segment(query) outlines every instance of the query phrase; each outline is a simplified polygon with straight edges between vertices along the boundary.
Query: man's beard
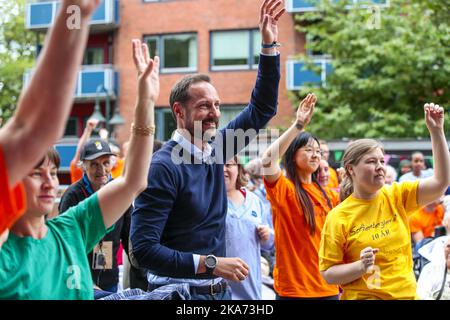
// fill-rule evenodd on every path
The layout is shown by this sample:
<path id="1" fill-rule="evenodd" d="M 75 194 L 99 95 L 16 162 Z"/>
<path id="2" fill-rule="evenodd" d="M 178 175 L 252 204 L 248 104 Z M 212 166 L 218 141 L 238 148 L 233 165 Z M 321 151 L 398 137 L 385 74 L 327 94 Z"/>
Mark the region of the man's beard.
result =
<path id="1" fill-rule="evenodd" d="M 209 118 L 211 119 L 206 119 L 203 121 L 194 121 L 194 125 L 187 128 L 186 127 L 187 130 L 194 139 L 195 140 L 203 141 L 207 142 L 212 140 L 212 138 L 216 136 L 219 122 L 218 120 Z M 210 128 L 206 130 L 203 130 L 203 123 L 205 122 L 214 122 L 216 126 L 215 128 Z"/>

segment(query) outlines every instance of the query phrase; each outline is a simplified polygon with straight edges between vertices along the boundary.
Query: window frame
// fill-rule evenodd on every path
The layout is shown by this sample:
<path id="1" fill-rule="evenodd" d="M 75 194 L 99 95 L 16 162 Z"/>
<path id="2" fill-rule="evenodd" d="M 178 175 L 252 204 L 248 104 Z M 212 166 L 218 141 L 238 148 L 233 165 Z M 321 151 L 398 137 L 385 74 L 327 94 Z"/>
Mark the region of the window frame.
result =
<path id="1" fill-rule="evenodd" d="M 83 61 L 82 65 L 84 66 L 101 65 L 105 64 L 105 52 L 104 47 L 87 47 L 85 50 L 83 57 Z M 88 51 L 96 51 L 100 52 L 101 50 L 102 55 L 101 59 L 102 63 L 98 63 L 88 64 L 85 63 L 87 58 L 87 55 Z"/>
<path id="2" fill-rule="evenodd" d="M 258 63 L 254 64 L 253 62 L 254 56 L 253 54 L 255 50 L 254 42 L 254 38 L 256 33 L 260 32 L 260 30 L 256 28 L 249 29 L 244 29 L 210 30 L 210 60 L 209 67 L 210 71 L 224 71 L 233 70 L 231 71 L 240 70 L 258 70 Z M 247 58 L 247 64 L 243 65 L 231 65 L 215 66 L 214 63 L 214 50 L 213 52 L 214 44 L 214 34 L 220 33 L 224 33 L 227 32 L 227 33 L 234 32 L 249 32 L 249 38 Z"/>
<path id="3" fill-rule="evenodd" d="M 172 111 L 170 107 L 155 107 L 155 113 L 156 131 L 155 138 L 161 141 L 167 141 L 171 139 L 173 132 L 166 139 L 165 134 L 167 129 L 164 117 L 168 114 L 169 114 L 175 126 L 175 131 L 176 129 L 176 123 L 174 119 L 173 118 Z"/>
<path id="4" fill-rule="evenodd" d="M 164 74 L 185 73 L 190 73 L 197 72 L 198 68 L 198 32 L 182 32 L 180 33 L 154 34 L 143 35 L 143 43 L 147 43 L 147 39 L 156 39 L 156 51 L 160 59 L 160 73 Z M 165 62 L 164 51 L 164 40 L 167 38 L 177 36 L 182 36 L 185 35 L 191 35 L 195 37 L 196 54 L 195 59 L 195 67 L 186 67 L 170 68 L 164 67 Z M 156 54 L 151 52 L 152 57 Z M 188 56 L 188 61 L 190 60 Z"/>

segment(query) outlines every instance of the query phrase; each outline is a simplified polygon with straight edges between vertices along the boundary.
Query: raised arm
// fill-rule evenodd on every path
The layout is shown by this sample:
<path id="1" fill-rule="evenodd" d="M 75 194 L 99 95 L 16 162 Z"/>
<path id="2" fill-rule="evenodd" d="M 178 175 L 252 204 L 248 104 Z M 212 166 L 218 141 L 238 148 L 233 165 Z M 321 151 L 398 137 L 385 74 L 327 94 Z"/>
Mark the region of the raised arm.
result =
<path id="1" fill-rule="evenodd" d="M 425 119 L 426 125 L 430 133 L 432 146 L 434 169 L 434 175 L 427 179 L 420 180 L 417 193 L 417 203 L 422 206 L 436 200 L 443 195 L 445 191 L 450 184 L 450 157 L 447 143 L 444 131 L 444 109 L 438 105 L 431 103 L 424 104 Z"/>
<path id="2" fill-rule="evenodd" d="M 267 48 L 262 48 L 258 68 L 258 72 L 256 82 L 251 97 L 249 105 L 234 119 L 225 128 L 220 131 L 222 139 L 215 139 L 225 147 L 230 141 L 227 136 L 234 135 L 234 151 L 227 150 L 223 163 L 227 161 L 245 147 L 267 124 L 277 112 L 278 96 L 278 92 L 280 77 L 280 57 L 276 46 L 272 46 L 273 42 L 277 43 L 278 35 L 278 21 L 285 11 L 285 8 L 276 11 L 277 7 L 283 2 L 279 0 L 264 0 L 261 6 L 259 17 L 259 27 L 261 34 L 263 44 L 270 46 Z M 246 134 L 239 134 L 239 129 L 243 130 Z"/>
<path id="3" fill-rule="evenodd" d="M 276 8 L 283 2 L 280 0 L 265 0 L 262 4 L 260 10 L 260 15 L 259 26 L 261 34 L 263 47 L 261 50 L 262 53 L 271 55 L 277 53 L 276 47 L 277 46 L 273 45 L 278 43 L 278 21 L 280 17 L 284 14 L 286 8 L 283 8 L 277 12 L 275 12 Z"/>
<path id="4" fill-rule="evenodd" d="M 314 112 L 314 109 L 316 101 L 316 96 L 313 94 L 308 94 L 306 98 L 301 101 L 297 110 L 295 122 L 275 141 L 271 144 L 264 154 L 262 159 L 263 167 L 262 169 L 263 175 L 267 182 L 272 183 L 278 180 L 281 174 L 281 170 L 277 160 L 282 157 L 292 142 L 305 128 L 310 121 Z"/>
<path id="5" fill-rule="evenodd" d="M 159 58 L 156 56 L 154 60 L 150 59 L 148 48 L 146 44 L 141 44 L 140 40 L 133 40 L 133 54 L 134 62 L 138 72 L 138 96 L 135 110 L 129 149 L 127 155 L 123 175 L 117 178 L 98 191 L 99 202 L 105 225 L 108 228 L 116 222 L 130 205 L 136 196 L 146 188 L 147 184 L 147 173 L 149 169 L 152 156 L 153 143 L 154 139 L 154 106 L 159 94 Z"/>
<path id="6" fill-rule="evenodd" d="M 55 143 L 63 134 L 67 118 L 72 106 L 73 94 L 80 64 L 81 64 L 89 30 L 88 23 L 100 0 L 63 0 L 54 25 L 49 32 L 46 43 L 38 61 L 36 69 L 27 88 L 22 93 L 18 103 L 16 113 L 0 132 L 0 144 L 4 152 L 9 178 L 9 182 L 12 187 L 23 178 L 44 154 L 49 146 Z M 80 10 L 80 29 L 69 29 L 66 22 L 70 15 L 66 13 L 70 5 L 76 5 Z"/>
<path id="7" fill-rule="evenodd" d="M 82 135 L 79 140 L 75 154 L 74 158 L 71 160 L 77 163 L 80 159 L 81 150 L 85 144 L 89 139 L 91 136 L 93 131 L 97 125 L 99 121 L 96 119 L 89 119 L 84 130 Z"/>

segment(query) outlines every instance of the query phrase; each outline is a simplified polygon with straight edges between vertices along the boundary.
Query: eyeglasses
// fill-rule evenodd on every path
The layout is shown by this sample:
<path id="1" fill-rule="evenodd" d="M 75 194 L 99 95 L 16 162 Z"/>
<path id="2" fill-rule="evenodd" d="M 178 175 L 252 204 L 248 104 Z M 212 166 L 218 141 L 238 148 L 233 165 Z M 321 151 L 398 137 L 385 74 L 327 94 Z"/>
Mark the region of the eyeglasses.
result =
<path id="1" fill-rule="evenodd" d="M 299 148 L 309 154 L 313 154 L 317 155 L 321 157 L 323 156 L 323 151 L 320 149 L 315 149 L 311 147 L 306 147 L 302 148 Z"/>

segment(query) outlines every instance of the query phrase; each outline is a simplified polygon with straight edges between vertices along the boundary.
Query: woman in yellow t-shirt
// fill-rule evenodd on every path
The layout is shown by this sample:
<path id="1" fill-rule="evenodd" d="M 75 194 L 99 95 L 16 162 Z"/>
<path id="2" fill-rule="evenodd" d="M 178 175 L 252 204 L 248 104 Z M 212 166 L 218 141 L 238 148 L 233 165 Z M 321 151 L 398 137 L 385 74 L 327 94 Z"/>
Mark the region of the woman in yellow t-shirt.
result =
<path id="1" fill-rule="evenodd" d="M 278 299 L 338 299 L 338 286 L 327 284 L 320 274 L 318 262 L 318 252 L 322 228 L 327 214 L 339 201 L 337 193 L 332 193 L 330 189 L 321 186 L 318 182 L 317 177 L 319 165 L 321 158 L 321 151 L 318 140 L 309 133 L 303 131 L 312 116 L 316 99 L 315 95 L 309 94 L 301 103 L 298 109 L 296 120 L 288 130 L 268 148 L 263 158 L 263 173 L 268 199 L 271 203 L 275 236 L 276 260 L 273 273 L 274 277 L 274 286 Z M 282 173 L 277 160 L 282 156 L 286 172 L 286 178 Z"/>
<path id="2" fill-rule="evenodd" d="M 329 213 L 323 229 L 319 257 L 320 270 L 327 283 L 340 285 L 343 289 L 342 299 L 416 299 L 416 283 L 413 271 L 410 232 L 408 221 L 408 215 L 418 208 L 439 198 L 450 184 L 450 157 L 444 132 L 444 109 L 432 103 L 424 106 L 426 124 L 431 136 L 433 156 L 435 166 L 434 177 L 411 182 L 395 183 L 391 186 L 384 186 L 386 171 L 383 147 L 377 141 L 369 139 L 356 140 L 348 145 L 342 160 L 347 175 L 341 185 L 341 198 L 343 202 Z"/>

